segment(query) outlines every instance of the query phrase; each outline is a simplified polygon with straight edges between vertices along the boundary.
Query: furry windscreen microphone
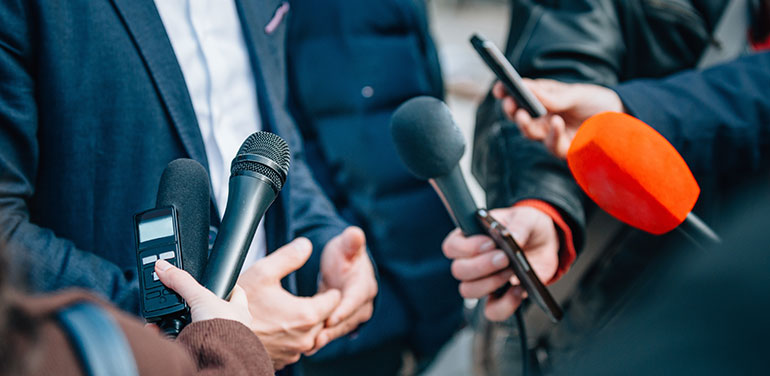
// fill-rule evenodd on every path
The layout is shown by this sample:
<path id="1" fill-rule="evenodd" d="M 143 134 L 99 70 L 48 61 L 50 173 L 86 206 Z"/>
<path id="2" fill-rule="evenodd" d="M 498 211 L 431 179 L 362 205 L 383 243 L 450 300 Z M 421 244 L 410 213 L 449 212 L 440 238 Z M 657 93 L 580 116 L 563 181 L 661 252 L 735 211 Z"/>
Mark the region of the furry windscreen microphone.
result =
<path id="1" fill-rule="evenodd" d="M 562 316 L 561 309 L 534 272 L 522 250 L 515 242 L 509 231 L 492 218 L 486 210 L 479 210 L 471 195 L 459 166 L 459 162 L 465 150 L 465 139 L 445 103 L 435 98 L 422 96 L 410 99 L 397 109 L 391 118 L 391 132 L 398 153 L 408 170 L 418 177 L 429 181 L 436 191 L 453 220 L 465 235 L 487 234 L 491 236 L 510 260 L 510 266 L 528 293 L 556 323 Z M 492 295 L 497 298 L 508 289 L 508 283 Z"/>
<path id="2" fill-rule="evenodd" d="M 567 155 L 568 165 L 578 183 L 593 201 L 620 221 L 653 234 L 662 234 L 670 231 L 683 223 L 693 208 L 699 196 L 700 189 L 691 171 L 681 156 L 667 140 L 650 126 L 631 116 L 622 113 L 606 112 L 591 117 L 582 124 L 575 136 Z"/>
<path id="3" fill-rule="evenodd" d="M 208 239 L 210 220 L 210 185 L 207 171 L 200 163 L 191 159 L 178 159 L 169 163 L 162 174 L 157 194 L 156 207 L 174 206 L 177 211 L 180 236 L 180 247 L 185 270 L 191 274 L 196 280 L 200 280 L 208 258 Z"/>
<path id="4" fill-rule="evenodd" d="M 432 97 L 423 96 L 411 99 L 400 106 L 394 114 L 391 121 L 391 130 L 393 139 L 399 155 L 409 171 L 416 176 L 425 180 L 447 175 L 457 166 L 465 151 L 465 141 L 460 129 L 456 126 L 450 111 L 444 102 Z"/>

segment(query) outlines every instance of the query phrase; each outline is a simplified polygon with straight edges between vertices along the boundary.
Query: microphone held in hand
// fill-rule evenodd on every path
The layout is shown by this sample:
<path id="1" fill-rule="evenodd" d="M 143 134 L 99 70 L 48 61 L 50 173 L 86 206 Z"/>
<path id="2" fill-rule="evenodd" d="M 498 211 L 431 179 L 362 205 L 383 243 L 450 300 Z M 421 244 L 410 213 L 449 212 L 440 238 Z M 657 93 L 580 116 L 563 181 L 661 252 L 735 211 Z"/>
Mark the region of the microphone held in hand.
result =
<path id="1" fill-rule="evenodd" d="M 208 237 L 210 221 L 210 184 L 207 171 L 200 163 L 191 159 L 178 159 L 169 163 L 161 177 L 157 195 L 156 204 L 157 208 L 172 206 L 176 208 L 179 220 L 180 246 L 185 270 L 197 280 L 200 280 L 208 257 Z"/>
<path id="2" fill-rule="evenodd" d="M 439 195 L 454 221 L 466 236 L 481 234 L 488 234 L 506 255 L 514 272 L 529 295 L 555 322 L 562 318 L 562 310 L 533 271 L 520 247 L 516 244 L 509 232 L 489 215 L 486 210 L 479 210 L 471 195 L 459 166 L 459 162 L 465 150 L 465 140 L 460 130 L 455 123 L 446 104 L 435 98 L 422 96 L 411 99 L 400 106 L 393 115 L 391 122 L 391 131 L 398 154 L 410 172 L 422 179 L 427 179 Z"/>
<path id="3" fill-rule="evenodd" d="M 169 163 L 164 170 L 159 184 L 155 208 L 134 215 L 134 226 L 137 251 L 137 264 L 140 276 L 140 302 L 141 314 L 148 322 L 156 323 L 163 332 L 175 338 L 189 321 L 188 307 L 182 298 L 159 282 L 154 270 L 156 260 L 162 259 L 188 271 L 194 277 L 199 278 L 208 255 L 208 243 L 207 239 L 210 210 L 210 187 L 207 170 L 196 161 L 189 159 L 178 159 Z"/>
<path id="4" fill-rule="evenodd" d="M 652 234 L 663 234 L 677 228 L 700 246 L 719 243 L 719 237 L 691 212 L 699 196 L 700 188 L 685 161 L 668 141 L 650 126 L 635 118 L 624 113 L 606 112 L 591 117 L 581 125 L 573 140 L 567 155 L 568 165 L 579 185 L 597 205 L 620 221 Z"/>
<path id="5" fill-rule="evenodd" d="M 290 163 L 290 152 L 287 144 L 282 138 L 272 133 L 260 131 L 253 134 L 244 141 L 231 165 L 231 176 L 229 182 L 229 195 L 223 219 L 201 282 L 205 286 L 221 298 L 226 299 L 234 287 L 260 220 L 279 193 L 286 181 Z"/>

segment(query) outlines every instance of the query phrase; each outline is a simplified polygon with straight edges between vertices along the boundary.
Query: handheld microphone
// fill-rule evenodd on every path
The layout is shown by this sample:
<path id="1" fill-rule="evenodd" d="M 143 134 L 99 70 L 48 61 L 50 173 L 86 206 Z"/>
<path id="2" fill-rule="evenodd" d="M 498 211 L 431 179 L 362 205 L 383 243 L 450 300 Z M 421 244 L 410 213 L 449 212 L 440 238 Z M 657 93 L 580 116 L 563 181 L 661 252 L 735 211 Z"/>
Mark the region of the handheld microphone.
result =
<path id="1" fill-rule="evenodd" d="M 187 271 L 197 279 L 199 278 L 208 253 L 208 244 L 207 239 L 209 222 L 210 194 L 208 172 L 197 162 L 190 159 L 178 159 L 169 163 L 164 170 L 160 180 L 155 209 L 150 209 L 134 216 L 137 251 L 137 261 L 140 274 L 140 301 L 142 315 L 148 322 L 156 323 L 163 332 L 175 338 L 189 321 L 189 310 L 183 299 L 171 290 L 162 285 L 154 272 L 155 261 L 163 259 Z"/>
<path id="2" fill-rule="evenodd" d="M 667 140 L 650 126 L 626 113 L 604 112 L 591 117 L 580 126 L 567 153 L 567 162 L 577 182 L 590 198 L 604 210 L 619 220 L 638 229 L 657 235 L 666 233 L 676 228 L 701 247 L 720 243 L 719 237 L 691 211 L 699 197 L 700 189 L 692 173 L 683 158 Z"/>
<path id="3" fill-rule="evenodd" d="M 260 220 L 279 193 L 285 183 L 290 164 L 290 153 L 287 143 L 276 134 L 260 131 L 251 135 L 244 141 L 232 163 L 229 184 L 229 195 L 223 219 L 203 275 L 202 284 L 221 298 L 226 299 L 234 287 Z"/>
<path id="4" fill-rule="evenodd" d="M 181 241 L 181 251 L 184 262 L 184 269 L 200 282 L 208 256 L 208 238 L 210 222 L 210 183 L 207 171 L 200 163 L 191 159 L 178 159 L 169 163 L 161 177 L 156 202 L 156 207 L 175 206 L 179 220 L 179 230 Z"/>
<path id="5" fill-rule="evenodd" d="M 487 234 L 492 238 L 509 259 L 511 267 L 530 297 L 556 322 L 562 317 L 561 309 L 531 268 L 523 252 L 506 229 L 491 217 L 486 210 L 480 210 L 476 205 L 471 195 L 459 166 L 459 162 L 465 150 L 465 140 L 460 130 L 455 123 L 446 104 L 435 98 L 423 96 L 408 100 L 395 111 L 391 121 L 391 132 L 398 154 L 410 172 L 419 178 L 429 181 L 438 194 L 455 223 L 466 235 Z"/>

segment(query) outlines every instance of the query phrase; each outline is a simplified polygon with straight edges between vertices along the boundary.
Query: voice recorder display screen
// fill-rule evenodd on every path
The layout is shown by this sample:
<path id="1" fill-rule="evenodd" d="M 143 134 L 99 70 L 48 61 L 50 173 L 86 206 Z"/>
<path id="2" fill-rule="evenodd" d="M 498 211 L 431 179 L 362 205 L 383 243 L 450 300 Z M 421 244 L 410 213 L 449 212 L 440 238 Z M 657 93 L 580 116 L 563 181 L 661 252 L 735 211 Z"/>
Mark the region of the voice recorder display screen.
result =
<path id="1" fill-rule="evenodd" d="M 146 220 L 138 224 L 139 239 L 140 243 L 174 235 L 172 218 L 170 215 Z"/>

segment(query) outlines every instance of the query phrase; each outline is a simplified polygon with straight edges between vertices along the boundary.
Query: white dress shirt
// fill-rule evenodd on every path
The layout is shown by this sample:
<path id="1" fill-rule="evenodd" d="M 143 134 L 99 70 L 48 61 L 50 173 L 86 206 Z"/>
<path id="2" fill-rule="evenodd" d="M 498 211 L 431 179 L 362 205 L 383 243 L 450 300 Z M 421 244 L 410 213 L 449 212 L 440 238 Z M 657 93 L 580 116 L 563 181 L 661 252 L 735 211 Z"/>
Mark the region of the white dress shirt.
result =
<path id="1" fill-rule="evenodd" d="M 239 17 L 233 0 L 154 0 L 184 76 L 185 80 L 205 146 L 213 192 L 219 211 L 220 219 L 226 207 L 231 163 L 243 141 L 251 134 L 261 129 L 261 125 L 254 76 L 247 50 Z M 245 261 L 243 270 L 265 255 L 265 232 L 261 221 Z"/>

